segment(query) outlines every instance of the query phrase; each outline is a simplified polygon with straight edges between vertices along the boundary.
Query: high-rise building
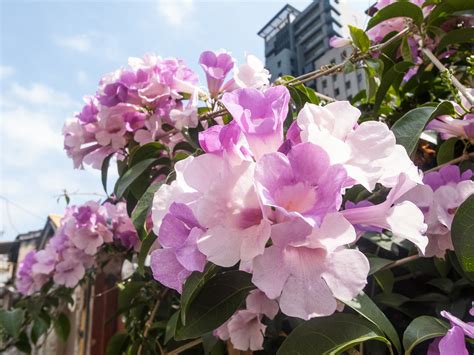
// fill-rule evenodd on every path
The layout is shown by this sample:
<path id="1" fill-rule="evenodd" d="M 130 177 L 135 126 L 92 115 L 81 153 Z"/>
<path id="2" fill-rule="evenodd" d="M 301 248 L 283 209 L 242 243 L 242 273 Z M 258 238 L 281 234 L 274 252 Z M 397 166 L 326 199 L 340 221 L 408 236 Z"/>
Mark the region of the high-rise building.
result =
<path id="1" fill-rule="evenodd" d="M 283 75 L 290 75 L 297 76 L 315 70 L 315 61 L 330 49 L 329 40 L 332 36 L 340 36 L 341 23 L 338 8 L 339 0 L 315 0 L 302 12 L 287 3 L 257 34 L 265 40 L 265 56 L 266 66 L 272 74 L 273 80 Z M 309 85 L 315 87 L 315 82 Z"/>

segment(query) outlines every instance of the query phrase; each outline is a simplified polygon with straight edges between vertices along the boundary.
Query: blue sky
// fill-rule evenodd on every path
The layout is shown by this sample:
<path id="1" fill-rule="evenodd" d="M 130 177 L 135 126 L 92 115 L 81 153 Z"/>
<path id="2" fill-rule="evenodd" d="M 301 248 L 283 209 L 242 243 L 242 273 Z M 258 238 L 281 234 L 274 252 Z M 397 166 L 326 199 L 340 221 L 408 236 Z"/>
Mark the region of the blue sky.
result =
<path id="1" fill-rule="evenodd" d="M 200 52 L 209 49 L 227 48 L 240 63 L 246 51 L 263 58 L 263 40 L 255 34 L 287 1 L 266 0 L 242 1 L 223 0 L 219 1 L 179 0 L 126 1 L 41 1 L 0 0 L 0 120 L 1 124 L 0 163 L 0 241 L 14 238 L 18 233 L 42 228 L 49 213 L 61 213 L 65 206 L 64 200 L 56 201 L 64 189 L 71 193 L 72 203 L 80 203 L 88 199 L 99 199 L 102 192 L 100 172 L 92 169 L 74 170 L 71 162 L 63 152 L 61 130 L 64 121 L 80 109 L 83 95 L 95 93 L 98 80 L 104 74 L 125 65 L 128 57 L 151 52 L 164 56 L 174 56 L 184 59 L 188 65 L 201 75 L 197 62 Z M 370 0 L 342 1 L 345 21 L 363 26 L 362 10 L 368 7 Z M 304 9 L 311 0 L 288 1 L 298 9 Z"/>

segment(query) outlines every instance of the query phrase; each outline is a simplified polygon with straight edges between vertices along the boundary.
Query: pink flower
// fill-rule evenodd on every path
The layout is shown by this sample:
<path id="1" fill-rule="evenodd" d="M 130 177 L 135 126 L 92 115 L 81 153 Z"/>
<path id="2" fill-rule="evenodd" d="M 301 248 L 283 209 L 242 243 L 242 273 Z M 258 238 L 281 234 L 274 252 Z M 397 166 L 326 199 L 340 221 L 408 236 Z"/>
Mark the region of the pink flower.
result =
<path id="1" fill-rule="evenodd" d="M 428 349 L 428 355 L 449 355 L 453 354 L 460 355 L 468 355 L 468 350 L 466 346 L 465 336 L 471 339 L 474 339 L 474 323 L 470 322 L 464 322 L 447 311 L 442 311 L 440 316 L 442 316 L 450 321 L 451 327 L 448 331 L 445 336 L 438 338 L 431 343 Z M 474 313 L 474 307 L 472 307 L 469 312 L 472 316 Z"/>
<path id="2" fill-rule="evenodd" d="M 351 44 L 353 42 L 349 39 L 343 38 L 336 36 L 332 36 L 329 41 L 329 45 L 334 48 L 338 48 L 346 46 Z"/>
<path id="3" fill-rule="evenodd" d="M 351 224 L 339 213 L 334 213 L 326 216 L 319 228 L 313 228 L 300 220 L 275 225 L 272 229 L 272 237 L 273 245 L 265 249 L 264 254 L 255 258 L 253 265 L 253 283 L 271 299 L 279 299 L 280 308 L 285 315 L 308 319 L 319 316 L 326 316 L 335 312 L 337 308 L 336 299 L 349 300 L 356 296 L 365 286 L 369 268 L 368 261 L 362 252 L 344 247 L 356 240 L 356 233 Z"/>
<path id="4" fill-rule="evenodd" d="M 429 239 L 425 236 L 427 226 L 424 222 L 424 217 L 422 212 L 414 203 L 404 200 L 400 203 L 400 198 L 406 193 L 413 188 L 415 184 L 407 178 L 406 174 L 401 174 L 397 185 L 392 188 L 385 201 L 379 204 L 375 205 L 360 207 L 356 207 L 344 210 L 342 213 L 349 222 L 354 225 L 360 225 L 368 227 L 376 227 L 390 230 L 394 234 L 410 241 L 416 245 L 423 256 Z"/>
<path id="5" fill-rule="evenodd" d="M 229 91 L 234 90 L 238 88 L 250 88 L 261 89 L 269 85 L 269 80 L 271 76 L 269 71 L 265 69 L 263 63 L 255 56 L 251 54 L 246 54 L 246 63 L 234 69 L 234 74 L 233 79 L 225 84 L 224 90 Z"/>
<path id="6" fill-rule="evenodd" d="M 418 170 L 408 156 L 404 148 L 396 143 L 394 135 L 384 123 L 373 121 L 362 122 L 359 126 L 357 122 L 361 112 L 346 101 L 339 101 L 323 106 L 319 106 L 307 103 L 297 116 L 297 124 L 300 130 L 300 139 L 304 142 L 310 142 L 323 148 L 328 152 L 332 164 L 343 164 L 349 176 L 354 180 L 353 184 L 359 183 L 371 191 L 377 182 L 387 187 L 392 187 L 397 183 L 398 177 L 402 172 L 408 175 L 411 180 L 421 182 Z M 293 132 L 293 141 L 296 138 Z"/>
<path id="7" fill-rule="evenodd" d="M 40 290 L 49 279 L 48 275 L 41 273 L 36 273 L 32 270 L 34 266 L 37 262 L 36 255 L 36 251 L 30 251 L 25 257 L 21 263 L 19 267 L 16 279 L 16 287 L 19 292 L 24 295 L 30 295 Z"/>
<path id="8" fill-rule="evenodd" d="M 206 261 L 206 257 L 198 250 L 196 243 L 199 237 L 203 234 L 203 230 L 197 221 L 189 207 L 184 204 L 173 203 L 169 208 L 169 212 L 164 218 L 161 224 L 158 235 L 158 240 L 162 248 L 155 250 L 151 253 L 151 266 L 154 278 L 166 286 L 174 289 L 181 293 L 183 284 L 187 277 L 194 271 L 203 272 Z"/>
<path id="9" fill-rule="evenodd" d="M 251 88 L 234 90 L 234 92 L 224 94 L 221 101 L 237 123 L 244 134 L 255 158 L 258 159 L 267 153 L 276 151 L 283 142 L 283 123 L 287 115 L 290 96 L 288 90 L 282 86 L 270 87 L 264 92 L 259 91 Z"/>
<path id="10" fill-rule="evenodd" d="M 230 339 L 234 348 L 238 350 L 247 351 L 247 350 L 256 351 L 264 349 L 262 348 L 266 326 L 261 321 L 263 315 L 267 316 L 269 319 L 273 319 L 278 312 L 278 306 L 277 302 L 268 299 L 261 291 L 253 290 L 246 298 L 247 309 L 238 311 L 225 323 L 220 327 L 214 331 L 214 335 L 218 336 L 221 340 L 226 340 Z"/>
<path id="11" fill-rule="evenodd" d="M 418 185 L 400 197 L 399 201 L 410 201 L 414 203 L 423 211 L 425 223 L 427 224 L 427 235 L 429 240 L 425 255 L 427 257 L 435 256 L 440 257 L 444 257 L 446 250 L 453 250 L 450 231 L 455 212 L 461 203 L 465 201 L 470 195 L 474 193 L 474 182 L 470 180 L 473 174 L 471 170 L 467 170 L 461 174 L 459 167 L 454 165 L 450 165 L 443 168 L 436 172 L 432 172 L 425 175 L 423 179 L 424 185 Z"/>
<path id="12" fill-rule="evenodd" d="M 199 63 L 205 72 L 209 91 L 212 97 L 216 97 L 221 90 L 226 76 L 232 69 L 234 65 L 234 60 L 229 53 L 225 52 L 218 52 L 206 51 L 201 54 L 199 59 Z"/>
<path id="13" fill-rule="evenodd" d="M 257 164 L 255 175 L 255 182 L 261 204 L 266 207 L 264 211 L 267 219 L 275 222 L 279 222 L 294 218 L 304 218 L 310 225 L 319 225 L 326 214 L 338 210 L 342 202 L 342 189 L 347 178 L 346 172 L 342 165 L 330 165 L 329 157 L 325 150 L 310 143 L 303 143 L 292 147 L 287 156 L 281 153 L 273 153 L 265 155 Z"/>
<path id="14" fill-rule="evenodd" d="M 85 269 L 83 264 L 79 260 L 67 259 L 57 264 L 56 267 L 55 273 L 53 278 L 55 283 L 71 288 L 75 287 L 78 283 L 85 275 Z"/>

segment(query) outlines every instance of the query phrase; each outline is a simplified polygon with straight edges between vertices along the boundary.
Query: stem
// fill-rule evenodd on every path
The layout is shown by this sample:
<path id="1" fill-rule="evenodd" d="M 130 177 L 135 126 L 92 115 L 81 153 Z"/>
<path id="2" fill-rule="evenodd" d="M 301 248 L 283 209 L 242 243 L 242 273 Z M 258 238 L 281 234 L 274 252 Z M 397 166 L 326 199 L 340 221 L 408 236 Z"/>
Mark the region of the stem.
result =
<path id="1" fill-rule="evenodd" d="M 410 262 L 415 260 L 419 258 L 419 254 L 415 254 L 395 261 L 381 268 L 379 271 L 386 270 L 403 265 Z"/>
<path id="2" fill-rule="evenodd" d="M 466 160 L 474 159 L 474 152 L 470 153 L 466 153 L 457 158 L 454 159 L 438 166 L 434 168 L 428 170 L 423 173 L 426 174 L 432 172 L 437 171 L 443 168 L 444 167 L 454 164 L 456 164 Z"/>
<path id="3" fill-rule="evenodd" d="M 164 298 L 168 291 L 168 289 L 166 289 L 166 290 L 162 292 L 160 296 L 158 298 L 153 308 L 149 318 L 146 323 L 143 335 L 144 340 L 147 337 L 152 324 L 158 310 L 161 302 L 163 298 Z M 140 355 L 142 351 L 143 347 L 143 344 L 140 344 L 137 354 Z"/>
<path id="4" fill-rule="evenodd" d="M 462 85 L 458 80 L 438 59 L 428 48 L 423 48 L 422 51 L 439 70 L 441 72 L 447 72 L 452 83 L 461 93 L 468 101 L 473 107 L 474 105 L 474 99 L 465 86 Z"/>
<path id="5" fill-rule="evenodd" d="M 312 80 L 316 79 L 322 76 L 333 74 L 337 72 L 342 71 L 345 65 L 350 62 L 357 62 L 361 60 L 369 57 L 374 52 L 380 51 L 389 45 L 401 38 L 409 32 L 411 28 L 407 27 L 401 31 L 391 38 L 385 42 L 380 44 L 375 45 L 369 48 L 367 52 L 363 53 L 356 51 L 349 57 L 342 62 L 336 65 L 330 66 L 324 66 L 319 69 L 295 78 L 285 83 L 287 85 L 298 85 L 306 82 Z"/>
<path id="6" fill-rule="evenodd" d="M 196 339 L 177 348 L 167 353 L 167 355 L 175 355 L 179 354 L 185 350 L 186 350 L 195 346 L 201 343 L 202 343 L 202 338 L 198 338 L 200 339 Z"/>

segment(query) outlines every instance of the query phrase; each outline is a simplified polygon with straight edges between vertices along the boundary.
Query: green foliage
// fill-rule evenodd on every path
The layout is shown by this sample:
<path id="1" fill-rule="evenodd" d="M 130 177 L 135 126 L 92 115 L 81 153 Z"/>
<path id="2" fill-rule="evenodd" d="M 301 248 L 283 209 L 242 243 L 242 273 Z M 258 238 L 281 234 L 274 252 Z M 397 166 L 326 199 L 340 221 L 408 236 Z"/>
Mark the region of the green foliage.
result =
<path id="1" fill-rule="evenodd" d="M 156 183 L 150 185 L 140 199 L 134 209 L 131 216 L 132 221 L 137 231 L 143 230 L 146 219 L 149 214 L 151 210 L 154 195 L 157 190 L 161 187 L 162 183 Z"/>
<path id="2" fill-rule="evenodd" d="M 348 25 L 350 33 L 350 35 L 355 46 L 363 53 L 367 52 L 370 46 L 370 40 L 367 35 L 363 30 L 358 28 L 354 26 Z"/>
<path id="3" fill-rule="evenodd" d="M 413 320 L 408 326 L 405 331 L 403 335 L 403 345 L 405 349 L 405 354 L 408 355 L 412 352 L 414 347 L 419 344 L 429 339 L 430 339 L 445 335 L 448 328 L 446 323 L 436 318 L 429 316 L 422 316 Z"/>
<path id="4" fill-rule="evenodd" d="M 452 225 L 451 234 L 455 252 L 458 259 L 459 263 L 465 274 L 471 281 L 474 281 L 474 212 L 474 195 L 470 195 L 457 209 Z"/>
<path id="5" fill-rule="evenodd" d="M 157 158 L 149 158 L 144 160 L 143 160 L 138 163 L 127 170 L 118 180 L 115 187 L 115 194 L 117 198 L 121 198 L 127 189 L 150 167 L 157 162 Z"/>
<path id="6" fill-rule="evenodd" d="M 303 355 L 326 354 L 339 354 L 361 343 L 371 340 L 379 341 L 385 343 L 392 354 L 391 343 L 375 325 L 369 321 L 358 316 L 350 314 L 339 313 L 328 317 L 314 318 L 302 324 L 292 331 L 282 344 L 276 355 Z"/>
<path id="7" fill-rule="evenodd" d="M 9 335 L 13 337 L 18 337 L 19 333 L 25 319 L 25 311 L 21 309 L 5 310 L 1 309 L 0 312 L 0 328 L 4 331 Z"/>
<path id="8" fill-rule="evenodd" d="M 249 291 L 256 287 L 251 282 L 251 275 L 247 273 L 239 271 L 226 271 L 210 278 L 202 287 L 196 295 L 190 302 L 184 317 L 185 322 L 177 327 L 176 334 L 176 339 L 182 340 L 197 337 L 202 335 L 217 328 L 233 315 L 244 301 Z"/>
<path id="9" fill-rule="evenodd" d="M 420 8 L 416 5 L 409 2 L 396 2 L 377 11 L 375 15 L 370 19 L 367 26 L 367 30 L 384 21 L 392 18 L 399 17 L 407 17 L 412 19 L 414 23 L 419 27 L 423 20 L 423 14 Z"/>
<path id="10" fill-rule="evenodd" d="M 156 236 L 152 230 L 142 241 L 142 242 L 138 256 L 138 272 L 140 272 L 143 276 L 144 270 L 144 265 L 147 255 L 148 255 L 151 248 L 157 237 Z"/>
<path id="11" fill-rule="evenodd" d="M 71 328 L 69 319 L 64 313 L 60 313 L 58 317 L 54 320 L 53 325 L 56 333 L 60 339 L 64 342 L 66 342 L 68 337 L 70 333 L 70 328 Z"/>

